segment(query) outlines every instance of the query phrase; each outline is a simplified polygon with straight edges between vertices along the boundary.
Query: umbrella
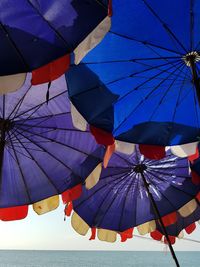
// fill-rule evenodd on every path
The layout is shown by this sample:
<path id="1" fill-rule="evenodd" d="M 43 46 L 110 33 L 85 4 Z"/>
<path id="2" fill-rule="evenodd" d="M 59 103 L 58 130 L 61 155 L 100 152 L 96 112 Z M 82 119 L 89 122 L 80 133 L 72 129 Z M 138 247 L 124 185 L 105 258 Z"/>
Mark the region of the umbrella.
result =
<path id="1" fill-rule="evenodd" d="M 74 52 L 77 64 L 85 54 L 99 43 L 109 29 L 110 25 L 110 19 L 108 16 L 108 1 L 98 0 L 84 0 L 80 1 L 76 0 L 51 0 L 47 1 L 37 0 L 19 0 L 16 5 L 15 1 L 11 0 L 2 0 L 0 4 L 0 30 L 1 42 L 0 47 L 1 51 L 0 62 L 0 76 L 4 76 L 0 80 L 6 81 L 14 78 L 19 84 L 12 87 L 8 86 L 9 90 L 14 90 L 20 87 L 25 78 L 25 73 L 33 71 L 32 83 L 36 84 L 53 80 L 65 72 L 68 67 L 70 59 L 70 53 Z M 6 76 L 12 74 L 11 78 Z"/>
<path id="2" fill-rule="evenodd" d="M 167 232 L 165 227 L 176 222 L 177 218 L 177 211 L 183 218 L 191 215 L 196 209 L 198 205 L 196 198 L 199 192 L 200 186 L 192 183 L 191 175 L 189 174 L 188 161 L 184 158 L 177 158 L 168 150 L 165 158 L 160 160 L 150 160 L 144 157 L 136 146 L 136 151 L 129 156 L 118 152 L 114 153 L 109 163 L 107 168 L 102 171 L 99 182 L 92 189 L 88 190 L 84 188 L 81 197 L 73 202 L 73 207 L 75 212 L 72 216 L 72 226 L 80 234 L 85 235 L 89 228 L 98 228 L 98 236 L 100 240 L 115 242 L 117 233 L 129 234 L 132 228 L 136 226 L 140 234 L 145 234 L 156 230 L 156 221 L 158 221 L 164 233 L 172 254 L 178 266 L 177 260 L 175 255 Z"/>
<path id="3" fill-rule="evenodd" d="M 64 197 L 72 200 L 81 194 L 81 184 L 99 163 L 103 152 L 104 148 L 97 145 L 94 139 L 88 131 L 82 132 L 74 128 L 71 120 L 70 105 L 67 99 L 67 89 L 64 77 L 58 79 L 52 83 L 51 94 L 48 105 L 44 99 L 44 89 L 47 85 L 30 86 L 31 75 L 28 75 L 27 79 L 23 87 L 19 90 L 15 92 L 0 96 L 0 131 L 1 135 L 0 142 L 0 220 L 8 220 L 21 219 L 27 216 L 28 209 L 28 205 L 33 203 L 33 208 L 39 215 L 54 209 L 59 205 L 59 194 L 64 193 Z"/>
<path id="4" fill-rule="evenodd" d="M 173 224 L 170 225 L 166 227 L 166 230 L 169 236 L 171 243 L 174 244 L 176 240 L 177 236 L 180 239 L 184 238 L 184 232 L 188 233 L 186 234 L 191 234 L 196 228 L 196 224 L 195 222 L 200 220 L 200 207 L 198 206 L 196 210 L 190 215 L 184 218 L 184 217 L 177 213 L 177 221 Z M 150 233 L 151 237 L 156 240 L 160 242 L 163 238 L 164 234 L 162 228 L 161 228 L 159 223 L 157 223 L 156 229 L 155 231 Z M 199 201 L 200 198 L 200 194 L 197 195 L 197 200 Z M 166 238 L 164 238 L 164 242 L 167 243 Z"/>
<path id="5" fill-rule="evenodd" d="M 172 146 L 190 143 L 195 146 L 199 140 L 200 132 L 200 110 L 199 106 L 200 94 L 199 76 L 200 68 L 200 28 L 199 24 L 200 12 L 200 1 L 178 0 L 167 0 L 158 2 L 154 0 L 113 0 L 113 12 L 111 29 L 102 42 L 84 58 L 81 64 L 77 66 L 72 64 L 70 70 L 66 74 L 70 98 L 77 109 L 91 126 L 93 134 L 98 135 L 103 130 L 118 140 L 130 143 L 156 145 L 157 149 L 164 146 Z"/>

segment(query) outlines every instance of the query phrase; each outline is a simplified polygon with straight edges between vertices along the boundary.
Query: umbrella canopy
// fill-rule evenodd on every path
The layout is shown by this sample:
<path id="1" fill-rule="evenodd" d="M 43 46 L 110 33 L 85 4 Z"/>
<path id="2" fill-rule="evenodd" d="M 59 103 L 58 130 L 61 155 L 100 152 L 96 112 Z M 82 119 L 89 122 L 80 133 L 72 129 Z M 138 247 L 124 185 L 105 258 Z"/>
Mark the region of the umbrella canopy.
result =
<path id="1" fill-rule="evenodd" d="M 81 197 L 73 202 L 73 206 L 76 213 L 91 227 L 95 227 L 103 229 L 108 229 L 113 231 L 122 232 L 137 225 L 143 234 L 143 226 L 145 231 L 152 230 L 156 225 L 155 220 L 158 219 L 153 209 L 143 180 L 141 174 L 141 168 L 146 180 L 150 187 L 150 191 L 155 201 L 161 216 L 165 216 L 179 210 L 180 214 L 185 217 L 191 214 L 196 209 L 197 204 L 194 198 L 199 193 L 200 185 L 194 185 L 190 176 L 187 159 L 177 158 L 168 151 L 166 157 L 161 160 L 151 160 L 144 158 L 137 147 L 133 154 L 128 156 L 118 152 L 114 153 L 109 163 L 107 168 L 102 171 L 99 181 L 96 186 L 89 190 L 83 188 L 83 193 Z M 186 204 L 185 208 L 181 208 Z"/>
<path id="2" fill-rule="evenodd" d="M 114 138 L 126 142 L 161 146 L 178 145 L 198 141 L 200 133 L 200 118 L 199 97 L 200 87 L 199 82 L 200 60 L 200 28 L 199 24 L 200 14 L 200 1 L 178 0 L 167 0 L 159 2 L 155 0 L 113 0 L 113 12 L 111 29 L 102 42 L 77 66 L 73 65 L 66 75 L 71 99 L 73 103 L 89 124 L 112 134 Z"/>
<path id="3" fill-rule="evenodd" d="M 103 151 L 103 147 L 98 146 L 93 138 L 88 131 L 82 132 L 74 128 L 71 119 L 70 108 L 70 104 L 67 98 L 67 89 L 64 77 L 62 77 L 52 83 L 50 98 L 48 105 L 44 99 L 45 91 L 44 89 L 47 85 L 30 86 L 30 74 L 23 87 L 19 90 L 13 93 L 7 94 L 0 97 L 0 134 L 1 132 L 0 144 L 0 219 L 16 218 L 20 218 L 24 216 L 20 215 L 20 210 L 28 209 L 27 205 L 32 204 L 35 211 L 40 214 L 53 209 L 58 206 L 59 200 L 58 194 L 65 193 L 69 200 L 82 193 L 80 185 L 100 162 Z M 20 208 L 3 209 L 10 207 L 15 207 L 17 206 L 24 206 Z M 10 216 L 5 217 L 4 210 Z"/>
<path id="4" fill-rule="evenodd" d="M 200 209 L 199 204 L 197 208 L 191 215 L 190 215 L 184 218 L 179 214 L 177 212 L 177 221 L 173 224 L 170 225 L 166 227 L 166 230 L 168 234 L 170 237 L 171 243 L 174 244 L 177 238 L 181 239 L 184 238 L 184 232 L 188 233 L 186 234 L 191 234 L 196 228 L 196 222 L 200 220 Z M 150 233 L 151 237 L 156 240 L 159 241 L 161 241 L 164 237 L 164 242 L 167 243 L 166 239 L 165 239 L 163 231 L 159 223 L 157 223 L 156 230 L 156 231 Z M 198 201 L 200 199 L 200 195 L 198 195 L 197 198 Z"/>
<path id="5" fill-rule="evenodd" d="M 65 72 L 69 64 L 69 53 L 74 52 L 77 63 L 87 52 L 98 44 L 110 27 L 110 20 L 108 16 L 108 1 L 79 0 L 51 0 L 47 1 L 37 0 L 21 0 L 17 1 L 17 5 L 11 0 L 2 0 L 0 4 L 0 31 L 1 41 L 0 48 L 1 52 L 0 59 L 0 76 L 15 74 L 14 78 L 23 79 L 23 75 L 18 73 L 24 73 L 34 71 L 33 76 L 33 83 L 39 83 L 54 79 Z M 45 65 L 52 62 L 50 65 Z"/>
<path id="6" fill-rule="evenodd" d="M 194 185 L 189 173 L 188 160 L 183 158 L 178 158 L 170 153 L 169 149 L 165 158 L 157 161 L 144 158 L 137 146 L 136 151 L 132 154 L 128 156 L 121 153 L 114 153 L 107 167 L 101 174 L 99 182 L 89 191 L 85 188 L 80 198 L 73 202 L 74 212 L 72 216 L 72 226 L 80 234 L 85 235 L 90 227 L 95 230 L 98 227 L 98 238 L 103 241 L 116 242 L 117 233 L 121 233 L 123 238 L 127 238 L 132 235 L 133 227 L 136 227 L 141 235 L 156 231 L 156 221 L 160 224 L 165 236 L 171 252 L 177 266 L 180 266 L 175 255 L 169 235 L 165 227 L 176 222 L 178 213 L 183 217 L 187 217 L 193 213 L 199 205 L 198 197 L 200 184 Z"/>

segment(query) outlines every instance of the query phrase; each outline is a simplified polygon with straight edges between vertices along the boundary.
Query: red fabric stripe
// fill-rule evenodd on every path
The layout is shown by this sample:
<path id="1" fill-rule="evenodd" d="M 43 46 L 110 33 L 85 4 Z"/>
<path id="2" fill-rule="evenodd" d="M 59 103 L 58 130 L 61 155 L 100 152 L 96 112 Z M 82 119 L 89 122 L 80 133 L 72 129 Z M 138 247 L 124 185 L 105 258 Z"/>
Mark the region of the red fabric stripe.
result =
<path id="1" fill-rule="evenodd" d="M 163 235 L 164 234 L 161 234 L 158 230 L 154 230 L 156 231 L 150 233 L 151 237 L 155 240 L 160 241 L 162 239 Z"/>
<path id="2" fill-rule="evenodd" d="M 165 157 L 166 156 L 165 147 L 161 146 L 148 145 L 144 145 L 140 144 L 139 147 L 141 154 L 142 154 L 147 158 L 152 159 L 159 160 Z"/>
<path id="3" fill-rule="evenodd" d="M 62 75 L 68 70 L 70 63 L 70 55 L 66 55 L 62 57 L 49 63 L 49 64 L 43 66 L 37 69 L 32 71 L 32 79 L 31 81 L 32 85 L 36 85 L 44 83 L 50 82 L 56 79 Z"/>
<path id="4" fill-rule="evenodd" d="M 103 162 L 104 168 L 107 168 L 109 161 L 112 155 L 115 151 L 115 142 L 113 145 L 109 145 L 106 150 L 106 153 L 105 153 Z"/>
<path id="5" fill-rule="evenodd" d="M 93 127 L 95 126 L 90 126 L 90 130 L 92 134 L 95 138 L 96 142 L 99 144 L 107 146 L 112 145 L 113 145 L 115 141 L 112 134 L 105 131 L 99 128 Z"/>
<path id="6" fill-rule="evenodd" d="M 192 223 L 192 224 L 185 228 L 185 231 L 188 233 L 186 234 L 191 234 L 196 228 L 196 224 L 194 223 Z"/>
<path id="7" fill-rule="evenodd" d="M 199 151 L 197 147 L 196 152 L 196 153 L 188 157 L 189 161 L 191 161 L 193 164 L 193 161 L 199 158 Z"/>
<path id="8" fill-rule="evenodd" d="M 169 239 L 172 245 L 175 244 L 176 240 L 176 237 L 172 236 L 169 236 Z M 167 244 L 169 243 L 167 241 L 165 237 L 164 239 L 164 243 Z"/>
<path id="9" fill-rule="evenodd" d="M 66 216 L 70 217 L 71 215 L 72 209 L 73 211 L 73 206 L 72 202 L 70 202 L 66 204 L 65 209 L 64 211 Z"/>
<path id="10" fill-rule="evenodd" d="M 200 192 L 196 195 L 196 198 L 199 202 L 200 200 Z"/>
<path id="11" fill-rule="evenodd" d="M 109 0 L 108 11 L 108 15 L 110 18 L 113 14 L 112 4 L 112 0 Z"/>
<path id="12" fill-rule="evenodd" d="M 64 204 L 66 204 L 71 201 L 76 199 L 79 198 L 82 192 L 82 185 L 80 184 L 76 185 L 78 186 L 73 187 L 73 188 L 68 190 L 61 194 L 62 196 L 62 200 Z"/>
<path id="13" fill-rule="evenodd" d="M 0 220 L 4 221 L 8 221 L 19 220 L 26 218 L 26 217 L 28 213 L 28 207 L 27 205 L 25 206 L 12 207 L 6 208 L 0 208 Z"/>
<path id="14" fill-rule="evenodd" d="M 175 223 L 177 220 L 177 216 L 176 212 L 174 212 L 172 213 L 167 215 L 163 217 L 162 216 L 162 220 L 164 224 L 166 227 L 170 225 Z"/>
<path id="15" fill-rule="evenodd" d="M 89 240 L 95 240 L 96 236 L 96 228 L 91 228 L 91 238 L 90 236 Z"/>
<path id="16" fill-rule="evenodd" d="M 196 172 L 192 170 L 191 172 L 192 180 L 193 184 L 198 185 L 200 184 L 200 177 Z"/>
<path id="17" fill-rule="evenodd" d="M 129 228 L 131 229 L 128 229 L 120 233 L 121 238 L 121 242 L 125 242 L 128 238 L 129 239 L 133 237 L 133 232 L 134 228 Z"/>

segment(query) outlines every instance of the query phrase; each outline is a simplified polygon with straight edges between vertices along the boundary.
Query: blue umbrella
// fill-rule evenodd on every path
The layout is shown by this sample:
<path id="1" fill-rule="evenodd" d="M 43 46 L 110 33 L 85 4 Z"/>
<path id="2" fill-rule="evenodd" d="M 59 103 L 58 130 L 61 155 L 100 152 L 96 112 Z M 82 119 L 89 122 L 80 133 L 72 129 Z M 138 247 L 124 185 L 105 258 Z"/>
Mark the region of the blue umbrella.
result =
<path id="1" fill-rule="evenodd" d="M 111 29 L 104 39 L 82 62 L 79 66 L 72 65 L 70 70 L 66 75 L 71 100 L 78 110 L 90 125 L 112 134 L 114 138 L 126 142 L 161 146 L 178 145 L 198 141 L 200 134 L 200 114 L 199 101 L 200 87 L 199 83 L 200 65 L 200 27 L 199 23 L 200 15 L 200 1 L 178 0 L 167 0 L 159 2 L 155 0 L 113 0 L 113 12 Z"/>
<path id="2" fill-rule="evenodd" d="M 101 23 L 105 20 L 108 15 L 108 1 L 79 0 L 51 0 L 47 1 L 39 0 L 20 0 L 16 3 L 12 0 L 2 0 L 0 3 L 0 37 L 1 41 L 0 46 L 1 53 L 0 58 L 0 76 L 21 73 L 30 72 L 55 60 L 60 59 L 58 66 L 63 64 L 63 74 L 66 69 L 70 57 L 63 57 L 64 63 L 61 59 L 62 57 L 75 51 L 76 55 L 80 50 L 84 50 L 83 43 L 88 41 L 88 46 L 83 53 L 85 53 L 97 44 L 109 28 L 105 28 L 101 33 L 99 37 L 95 39 L 95 32 L 92 39 L 90 35 L 98 26 L 102 27 Z"/>
<path id="3" fill-rule="evenodd" d="M 176 262 L 177 266 L 179 266 L 170 241 L 166 227 L 168 225 L 175 222 L 177 218 L 176 211 L 183 217 L 189 216 L 198 206 L 196 198 L 199 192 L 200 185 L 194 185 L 189 172 L 187 159 L 177 157 L 173 155 L 168 151 L 166 157 L 160 160 L 150 160 L 145 158 L 136 146 L 136 151 L 129 156 L 118 152 L 114 153 L 109 163 L 107 168 L 102 171 L 98 184 L 88 191 L 85 187 L 79 199 L 73 201 L 73 205 L 75 212 L 72 216 L 72 225 L 80 234 L 85 234 L 89 228 L 98 228 L 98 235 L 101 240 L 106 240 L 115 241 L 117 231 L 121 233 L 137 226 L 141 235 L 156 230 L 156 224 L 155 220 L 158 221 L 170 247 L 171 252 Z"/>

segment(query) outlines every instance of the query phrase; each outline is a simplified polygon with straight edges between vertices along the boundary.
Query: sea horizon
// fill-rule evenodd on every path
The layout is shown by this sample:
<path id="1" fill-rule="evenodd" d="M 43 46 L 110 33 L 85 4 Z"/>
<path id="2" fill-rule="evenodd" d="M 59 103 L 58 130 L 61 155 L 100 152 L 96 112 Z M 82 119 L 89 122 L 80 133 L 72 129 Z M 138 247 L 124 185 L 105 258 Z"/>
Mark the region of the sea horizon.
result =
<path id="1" fill-rule="evenodd" d="M 37 250 L 32 250 L 28 249 L 24 250 L 14 249 L 0 249 L 0 267 L 69 267 L 114 267 L 112 266 L 119 267 L 168 267 L 175 266 L 173 260 L 169 251 L 121 251 L 115 250 L 111 251 L 93 250 Z M 200 255 L 199 251 L 177 251 L 176 254 L 179 261 L 181 267 L 200 267 Z"/>

